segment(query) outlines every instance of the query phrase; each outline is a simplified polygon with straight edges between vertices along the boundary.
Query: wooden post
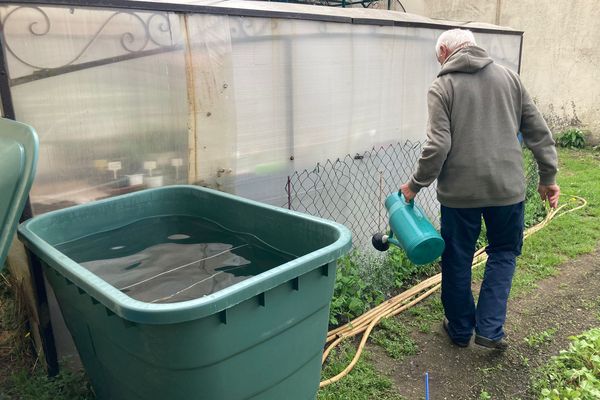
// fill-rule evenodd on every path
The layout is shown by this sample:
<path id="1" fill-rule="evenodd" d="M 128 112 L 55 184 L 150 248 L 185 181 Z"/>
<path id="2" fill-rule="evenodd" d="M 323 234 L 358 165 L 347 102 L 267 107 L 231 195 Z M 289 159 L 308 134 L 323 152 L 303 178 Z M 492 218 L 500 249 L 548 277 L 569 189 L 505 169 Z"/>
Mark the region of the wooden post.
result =
<path id="1" fill-rule="evenodd" d="M 189 38 L 188 15 L 184 13 L 181 17 L 183 22 L 183 34 L 185 53 L 185 59 L 186 81 L 188 109 L 188 121 L 187 125 L 188 129 L 188 183 L 193 184 L 197 182 L 198 178 L 197 149 L 197 105 L 195 89 L 194 67 L 191 43 Z"/>

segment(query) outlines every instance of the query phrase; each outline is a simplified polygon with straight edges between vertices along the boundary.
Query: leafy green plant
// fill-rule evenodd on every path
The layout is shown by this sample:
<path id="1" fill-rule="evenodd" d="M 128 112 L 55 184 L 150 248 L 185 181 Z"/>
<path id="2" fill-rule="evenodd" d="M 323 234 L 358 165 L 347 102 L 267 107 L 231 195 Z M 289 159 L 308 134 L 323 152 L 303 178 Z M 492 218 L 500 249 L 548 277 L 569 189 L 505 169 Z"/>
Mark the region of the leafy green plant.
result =
<path id="1" fill-rule="evenodd" d="M 385 263 L 388 268 L 393 271 L 394 286 L 398 288 L 402 287 L 407 279 L 408 278 L 417 272 L 419 267 L 412 263 L 408 258 L 405 252 L 397 247 L 391 245 L 390 248 L 387 252 L 387 256 Z"/>
<path id="2" fill-rule="evenodd" d="M 483 390 L 480 392 L 479 399 L 480 400 L 490 400 L 491 398 L 491 396 L 487 391 Z"/>
<path id="3" fill-rule="evenodd" d="M 525 341 L 530 347 L 535 348 L 539 347 L 544 344 L 551 342 L 557 330 L 555 328 L 551 328 L 546 330 L 532 334 L 525 338 Z"/>
<path id="4" fill-rule="evenodd" d="M 360 266 L 356 261 L 356 252 L 339 259 L 336 275 L 333 298 L 331 304 L 329 321 L 331 325 L 335 326 L 346 322 L 360 315 L 366 311 L 371 307 L 381 303 L 384 299 L 384 295 L 382 291 L 366 283 L 364 279 L 361 277 Z"/>
<path id="5" fill-rule="evenodd" d="M 557 145 L 561 147 L 570 148 L 585 148 L 585 137 L 583 133 L 580 129 L 574 128 L 565 131 L 559 134 L 556 140 Z"/>
<path id="6" fill-rule="evenodd" d="M 405 252 L 392 245 L 389 250 L 382 256 L 365 253 L 356 250 L 339 260 L 333 297 L 330 310 L 330 325 L 335 326 L 349 321 L 396 294 L 424 278 L 439 272 L 437 263 L 421 266 L 417 266 L 408 260 Z"/>
<path id="7" fill-rule="evenodd" d="M 534 383 L 534 390 L 540 400 L 550 400 L 579 399 L 583 400 L 600 399 L 600 328 L 595 328 L 576 336 L 569 338 L 571 342 L 567 350 L 561 351 L 559 355 L 552 357 L 550 363 L 540 369 L 538 378 Z"/>

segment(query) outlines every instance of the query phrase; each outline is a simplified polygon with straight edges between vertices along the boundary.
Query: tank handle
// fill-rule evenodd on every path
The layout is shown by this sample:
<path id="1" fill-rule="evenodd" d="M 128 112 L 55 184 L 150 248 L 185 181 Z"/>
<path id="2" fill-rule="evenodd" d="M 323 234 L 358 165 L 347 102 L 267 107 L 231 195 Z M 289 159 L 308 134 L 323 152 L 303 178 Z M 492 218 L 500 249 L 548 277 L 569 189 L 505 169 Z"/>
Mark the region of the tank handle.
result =
<path id="1" fill-rule="evenodd" d="M 411 208 L 414 208 L 414 199 L 410 199 L 412 200 L 408 203 L 407 203 L 405 198 L 401 191 L 398 191 L 398 195 L 403 203 L 411 206 Z"/>

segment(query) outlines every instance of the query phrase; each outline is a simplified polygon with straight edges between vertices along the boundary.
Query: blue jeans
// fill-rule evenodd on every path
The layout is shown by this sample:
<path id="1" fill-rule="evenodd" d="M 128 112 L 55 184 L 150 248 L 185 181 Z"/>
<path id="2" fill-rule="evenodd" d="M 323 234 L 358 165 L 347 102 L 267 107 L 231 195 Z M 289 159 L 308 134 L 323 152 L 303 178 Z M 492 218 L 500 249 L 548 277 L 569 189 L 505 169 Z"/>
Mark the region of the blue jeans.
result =
<path id="1" fill-rule="evenodd" d="M 473 330 L 479 335 L 492 340 L 500 340 L 504 335 L 503 326 L 506 317 L 507 303 L 516 263 L 516 257 L 520 255 L 523 241 L 524 215 L 524 202 L 512 205 L 494 207 L 472 208 L 457 208 L 441 207 L 441 234 L 445 242 L 445 249 L 442 258 L 442 291 L 441 296 L 446 316 L 449 322 L 449 335 L 456 342 L 466 342 L 471 338 Z M 471 267 L 477 239 L 481 230 L 481 220 L 482 214 L 486 224 L 488 243 L 486 250 L 488 258 L 477 306 L 475 305 L 471 287 Z"/>

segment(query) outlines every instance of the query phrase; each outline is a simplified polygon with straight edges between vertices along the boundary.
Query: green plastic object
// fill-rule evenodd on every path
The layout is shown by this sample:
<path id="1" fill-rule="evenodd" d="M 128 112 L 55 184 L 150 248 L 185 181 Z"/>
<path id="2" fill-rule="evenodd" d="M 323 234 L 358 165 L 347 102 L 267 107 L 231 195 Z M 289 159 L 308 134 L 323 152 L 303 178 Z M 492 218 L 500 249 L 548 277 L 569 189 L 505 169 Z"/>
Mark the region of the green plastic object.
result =
<path id="1" fill-rule="evenodd" d="M 6 258 L 14 236 L 21 215 L 25 206 L 35 174 L 38 154 L 38 139 L 34 129 L 27 125 L 7 119 L 0 118 L 0 272 L 4 267 Z"/>
<path id="2" fill-rule="evenodd" d="M 440 257 L 444 249 L 445 244 L 443 239 L 430 222 L 421 208 L 414 204 L 414 199 L 408 204 L 400 193 L 393 193 L 386 198 L 385 205 L 388 211 L 391 232 L 387 242 L 397 245 L 405 250 L 410 261 L 418 265 L 428 264 Z"/>
<path id="3" fill-rule="evenodd" d="M 172 186 L 139 192 L 44 214 L 20 225 L 19 237 L 41 260 L 98 399 L 207 399 L 211 400 L 248 399 L 314 399 L 319 386 L 322 354 L 328 325 L 329 306 L 333 292 L 336 260 L 351 248 L 351 235 L 347 228 L 335 223 L 203 188 L 191 186 Z M 160 215 L 185 215 L 209 218 L 233 231 L 250 232 L 279 249 L 300 256 L 293 260 L 207 296 L 184 302 L 165 304 L 149 304 L 129 297 L 56 250 L 55 245 L 94 233 L 113 229 L 142 219 Z"/>

